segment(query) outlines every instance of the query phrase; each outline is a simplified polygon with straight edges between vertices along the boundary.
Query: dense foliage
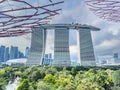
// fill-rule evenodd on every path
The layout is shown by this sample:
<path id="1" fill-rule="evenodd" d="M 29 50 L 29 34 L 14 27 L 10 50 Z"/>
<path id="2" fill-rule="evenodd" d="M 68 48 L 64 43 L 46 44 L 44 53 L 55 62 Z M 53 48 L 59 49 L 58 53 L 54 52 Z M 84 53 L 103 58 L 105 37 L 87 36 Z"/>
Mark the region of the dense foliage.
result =
<path id="1" fill-rule="evenodd" d="M 6 86 L 9 82 L 10 80 L 11 82 L 12 83 L 16 77 L 14 73 L 14 72 L 18 70 L 17 68 L 7 67 L 3 69 L 0 69 L 0 90 L 5 90 Z"/>
<path id="2" fill-rule="evenodd" d="M 5 67 L 4 69 L 0 70 L 0 90 L 5 90 L 5 87 L 10 80 L 14 80 L 15 78 L 15 77 L 19 76 L 20 78 L 19 85 L 17 89 L 18 90 L 118 90 L 116 89 L 120 90 L 120 69 L 119 71 L 120 66 L 115 66 L 117 67 L 112 66 L 106 67 L 85 67 L 81 66 L 73 67 L 58 67 L 40 66 L 35 66 L 33 67 L 18 67 L 20 68 Z"/>

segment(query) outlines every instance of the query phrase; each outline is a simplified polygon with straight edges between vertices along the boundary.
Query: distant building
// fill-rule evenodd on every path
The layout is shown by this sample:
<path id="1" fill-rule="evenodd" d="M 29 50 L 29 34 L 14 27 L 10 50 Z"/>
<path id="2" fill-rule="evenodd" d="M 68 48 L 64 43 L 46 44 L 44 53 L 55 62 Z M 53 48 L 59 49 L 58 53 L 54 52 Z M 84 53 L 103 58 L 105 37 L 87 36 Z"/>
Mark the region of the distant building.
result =
<path id="1" fill-rule="evenodd" d="M 48 53 L 50 54 L 45 54 L 45 58 L 52 59 L 52 53 Z"/>
<path id="2" fill-rule="evenodd" d="M 111 56 L 107 55 L 109 56 L 105 55 L 107 56 L 102 56 L 98 58 L 99 62 L 97 65 L 99 66 L 100 64 L 100 66 L 109 65 L 120 65 L 120 60 L 118 56 L 118 53 L 114 53 L 114 55 L 113 56 L 109 55 Z"/>
<path id="3" fill-rule="evenodd" d="M 4 58 L 5 50 L 5 46 L 2 45 L 0 48 L 0 62 L 4 62 Z"/>
<path id="4" fill-rule="evenodd" d="M 50 52 L 49 54 L 45 54 L 44 59 L 43 57 L 42 64 L 45 65 L 51 65 L 53 60 L 52 58 L 52 54 Z"/>
<path id="5" fill-rule="evenodd" d="M 74 61 L 72 61 L 71 64 L 71 66 L 79 66 L 80 64 Z"/>
<path id="6" fill-rule="evenodd" d="M 18 47 L 14 47 L 14 59 L 17 59 L 19 55 L 19 54 L 18 51 L 19 53 Z"/>
<path id="7" fill-rule="evenodd" d="M 25 56 L 23 55 L 25 54 L 19 51 L 18 54 L 18 58 L 24 58 Z"/>
<path id="8" fill-rule="evenodd" d="M 102 60 L 101 63 L 102 65 L 107 64 L 107 60 Z"/>
<path id="9" fill-rule="evenodd" d="M 18 47 L 16 46 L 12 46 L 9 48 L 10 47 L 6 47 L 2 45 L 0 47 L 0 64 L 2 62 L 6 62 L 8 60 L 12 59 L 25 58 L 25 56 L 23 52 L 19 51 Z M 29 48 L 26 47 L 26 51 L 29 52 Z M 26 53 L 26 55 L 27 55 L 27 54 Z"/>
<path id="10" fill-rule="evenodd" d="M 52 55 L 52 53 L 50 53 L 49 56 L 49 58 L 53 58 Z"/>
<path id="11" fill-rule="evenodd" d="M 120 60 L 118 56 L 118 53 L 114 53 L 113 57 L 114 59 L 114 63 L 120 63 Z"/>
<path id="12" fill-rule="evenodd" d="M 11 46 L 10 51 L 10 59 L 11 59 L 24 58 L 24 54 L 18 50 L 18 47 Z"/>
<path id="13" fill-rule="evenodd" d="M 9 61 L 9 48 L 8 46 L 5 50 L 4 59 L 5 63 L 8 59 Z"/>
<path id="14" fill-rule="evenodd" d="M 10 51 L 10 58 L 8 59 L 14 59 L 14 48 L 15 47 L 11 46 Z"/>
<path id="15" fill-rule="evenodd" d="M 114 58 L 118 59 L 118 53 L 114 53 L 114 57 L 113 55 Z"/>
<path id="16" fill-rule="evenodd" d="M 10 66 L 14 64 L 16 64 L 19 65 L 17 64 L 23 65 L 21 64 L 25 65 L 27 60 L 26 58 L 22 58 L 20 59 L 12 59 L 5 62 L 4 64 L 10 65 Z"/>
<path id="17" fill-rule="evenodd" d="M 112 56 L 102 56 L 98 57 L 99 62 L 98 65 L 102 66 L 103 65 L 109 65 L 114 63 L 114 61 Z"/>
<path id="18" fill-rule="evenodd" d="M 28 58 L 30 50 L 29 46 L 28 48 L 27 46 L 25 52 L 25 57 Z"/>
<path id="19" fill-rule="evenodd" d="M 43 61 L 42 64 L 45 65 L 51 65 L 51 64 L 53 60 L 53 59 L 42 58 L 44 59 L 41 61 Z"/>
<path id="20" fill-rule="evenodd" d="M 48 54 L 45 54 L 45 58 L 48 58 Z"/>

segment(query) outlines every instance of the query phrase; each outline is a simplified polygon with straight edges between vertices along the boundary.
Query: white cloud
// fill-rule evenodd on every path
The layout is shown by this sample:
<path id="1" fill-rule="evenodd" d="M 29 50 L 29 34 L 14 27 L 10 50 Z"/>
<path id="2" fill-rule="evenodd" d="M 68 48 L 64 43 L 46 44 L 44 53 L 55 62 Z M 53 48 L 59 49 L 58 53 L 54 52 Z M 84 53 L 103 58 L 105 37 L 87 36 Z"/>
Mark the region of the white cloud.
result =
<path id="1" fill-rule="evenodd" d="M 107 40 L 102 42 L 99 46 L 99 48 L 103 48 L 101 49 L 106 48 L 107 49 L 112 48 L 118 45 L 120 45 L 120 40 L 116 40 L 112 39 L 114 40 Z"/>
<path id="2" fill-rule="evenodd" d="M 108 32 L 112 33 L 113 36 L 116 36 L 120 34 L 120 28 L 119 30 L 120 26 L 116 25 L 112 25 L 114 26 L 109 27 Z"/>

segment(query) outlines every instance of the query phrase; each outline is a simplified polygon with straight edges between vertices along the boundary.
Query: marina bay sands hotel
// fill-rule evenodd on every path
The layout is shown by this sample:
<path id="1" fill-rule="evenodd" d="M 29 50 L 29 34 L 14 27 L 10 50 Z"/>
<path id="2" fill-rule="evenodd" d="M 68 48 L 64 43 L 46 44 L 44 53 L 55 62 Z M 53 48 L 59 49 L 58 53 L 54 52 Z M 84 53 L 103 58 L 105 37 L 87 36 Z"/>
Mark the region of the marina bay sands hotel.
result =
<path id="1" fill-rule="evenodd" d="M 79 46 L 78 51 L 79 52 L 78 55 L 79 58 L 78 61 L 80 64 L 80 65 L 87 66 L 94 66 L 96 65 L 94 51 L 92 41 L 91 34 L 91 30 L 94 31 L 99 31 L 100 29 L 93 26 L 88 25 L 74 24 L 48 24 L 46 25 L 37 26 L 33 28 L 32 29 L 32 36 L 31 43 L 30 54 L 29 56 L 26 64 L 29 66 L 37 65 L 41 65 L 42 63 L 43 58 L 45 54 L 46 45 L 46 41 L 47 31 L 48 30 L 54 29 L 54 60 L 52 61 L 52 65 L 55 66 L 70 66 L 71 64 L 70 56 L 69 45 L 69 30 L 76 30 L 77 34 L 77 45 Z"/>

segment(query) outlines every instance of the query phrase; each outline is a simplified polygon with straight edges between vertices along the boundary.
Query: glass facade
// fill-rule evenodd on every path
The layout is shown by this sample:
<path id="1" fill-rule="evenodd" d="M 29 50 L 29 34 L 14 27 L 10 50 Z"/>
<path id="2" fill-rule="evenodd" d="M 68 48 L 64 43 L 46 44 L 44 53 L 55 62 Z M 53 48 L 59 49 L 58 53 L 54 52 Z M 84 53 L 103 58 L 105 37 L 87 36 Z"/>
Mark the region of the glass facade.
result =
<path id="1" fill-rule="evenodd" d="M 53 66 L 70 66 L 71 64 L 70 56 L 69 47 L 69 29 L 66 27 L 55 27 L 55 33 L 54 37 L 55 35 L 54 39 L 55 37 L 54 44 L 54 59 L 52 63 Z"/>
<path id="2" fill-rule="evenodd" d="M 79 60 L 78 63 L 79 61 L 81 65 L 86 66 L 95 66 L 96 65 L 94 53 L 92 41 L 91 34 L 90 30 L 85 29 L 81 29 L 77 31 L 78 35 L 77 33 L 78 37 L 77 35 L 78 42 L 77 40 L 79 48 L 79 56 L 78 54 L 79 58 Z"/>
<path id="3" fill-rule="evenodd" d="M 46 46 L 46 30 L 43 28 L 34 28 L 32 31 L 32 36 L 31 45 L 30 52 L 26 65 L 27 63 L 27 66 L 37 65 L 41 65 L 42 63 L 42 59 L 44 55 Z"/>

